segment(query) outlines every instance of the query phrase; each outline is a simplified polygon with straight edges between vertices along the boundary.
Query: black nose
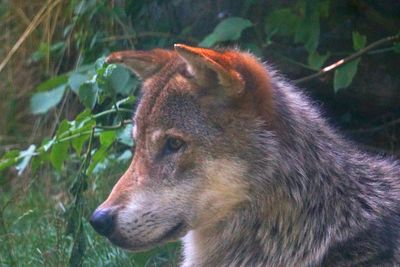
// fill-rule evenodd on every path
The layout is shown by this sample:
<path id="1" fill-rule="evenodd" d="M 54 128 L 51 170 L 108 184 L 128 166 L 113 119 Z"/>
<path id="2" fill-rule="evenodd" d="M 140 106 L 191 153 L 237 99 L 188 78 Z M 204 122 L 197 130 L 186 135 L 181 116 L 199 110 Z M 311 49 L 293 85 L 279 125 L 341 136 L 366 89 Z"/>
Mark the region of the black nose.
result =
<path id="1" fill-rule="evenodd" d="M 108 236 L 113 230 L 114 224 L 114 219 L 110 209 L 98 209 L 93 213 L 90 219 L 90 223 L 95 230 L 100 234 L 104 236 Z"/>

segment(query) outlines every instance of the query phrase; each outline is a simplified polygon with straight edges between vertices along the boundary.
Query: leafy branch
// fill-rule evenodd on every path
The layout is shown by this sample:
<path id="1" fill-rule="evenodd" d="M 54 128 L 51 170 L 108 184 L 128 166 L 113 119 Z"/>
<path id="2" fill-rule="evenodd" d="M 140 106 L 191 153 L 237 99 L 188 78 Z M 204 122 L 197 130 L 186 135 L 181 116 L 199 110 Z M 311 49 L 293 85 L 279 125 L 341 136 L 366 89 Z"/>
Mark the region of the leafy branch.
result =
<path id="1" fill-rule="evenodd" d="M 364 48 L 349 56 L 321 69 L 321 70 L 314 74 L 295 80 L 294 81 L 295 84 L 300 84 L 305 82 L 322 76 L 345 65 L 354 60 L 360 57 L 376 47 L 389 43 L 395 42 L 400 40 L 400 35 L 394 35 L 396 36 L 391 36 L 384 38 L 372 43 Z"/>

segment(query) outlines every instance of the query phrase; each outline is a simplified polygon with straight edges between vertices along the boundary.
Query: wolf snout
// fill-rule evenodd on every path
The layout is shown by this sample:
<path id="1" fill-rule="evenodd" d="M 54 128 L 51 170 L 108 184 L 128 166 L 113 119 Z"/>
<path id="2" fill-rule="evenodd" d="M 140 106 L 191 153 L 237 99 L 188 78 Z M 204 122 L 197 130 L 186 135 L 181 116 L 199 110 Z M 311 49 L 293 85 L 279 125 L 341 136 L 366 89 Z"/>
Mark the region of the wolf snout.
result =
<path id="1" fill-rule="evenodd" d="M 92 215 L 90 219 L 90 223 L 95 230 L 100 234 L 104 236 L 107 236 L 111 234 L 114 228 L 115 223 L 114 221 L 114 217 L 110 209 L 96 209 Z"/>

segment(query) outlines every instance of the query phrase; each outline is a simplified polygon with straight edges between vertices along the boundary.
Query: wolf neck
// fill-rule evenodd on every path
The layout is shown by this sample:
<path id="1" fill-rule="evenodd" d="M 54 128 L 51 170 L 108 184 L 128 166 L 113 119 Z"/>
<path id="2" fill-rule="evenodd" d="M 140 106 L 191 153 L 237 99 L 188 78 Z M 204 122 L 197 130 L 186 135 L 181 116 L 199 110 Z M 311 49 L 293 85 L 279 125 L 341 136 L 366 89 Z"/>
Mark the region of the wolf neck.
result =
<path id="1" fill-rule="evenodd" d="M 346 235 L 351 223 L 359 214 L 352 214 L 351 210 L 357 210 L 351 202 L 351 196 L 342 194 L 357 186 L 343 179 L 345 170 L 343 165 L 350 157 L 345 153 L 351 153 L 346 144 L 326 124 L 303 96 L 289 88 L 286 92 L 278 91 L 276 97 L 276 104 L 281 105 L 278 116 L 282 118 L 280 128 L 288 131 L 278 133 L 276 140 L 266 133 L 255 147 L 260 147 L 260 158 L 254 160 L 253 172 L 247 178 L 254 181 L 254 200 L 251 205 L 240 210 L 219 224 L 207 229 L 197 229 L 190 232 L 184 238 L 184 266 L 303 266 L 318 265 L 332 241 L 330 237 L 334 231 L 340 240 L 340 234 Z M 334 223 L 334 216 L 346 213 L 345 223 L 342 222 L 339 229 L 338 222 Z M 265 167 L 275 164 L 272 170 Z M 280 87 L 288 85 L 276 85 Z"/>
<path id="2" fill-rule="evenodd" d="M 305 224 L 309 223 L 313 224 L 319 222 L 299 222 L 299 214 L 294 215 L 295 211 L 290 214 L 281 209 L 273 215 L 255 214 L 253 208 L 247 207 L 250 209 L 243 210 L 217 225 L 209 228 L 191 230 L 183 239 L 184 248 L 183 249 L 184 261 L 182 267 L 223 266 L 283 266 L 287 267 L 296 266 L 310 266 L 311 263 L 318 263 L 326 250 L 329 240 L 315 226 L 313 230 Z"/>

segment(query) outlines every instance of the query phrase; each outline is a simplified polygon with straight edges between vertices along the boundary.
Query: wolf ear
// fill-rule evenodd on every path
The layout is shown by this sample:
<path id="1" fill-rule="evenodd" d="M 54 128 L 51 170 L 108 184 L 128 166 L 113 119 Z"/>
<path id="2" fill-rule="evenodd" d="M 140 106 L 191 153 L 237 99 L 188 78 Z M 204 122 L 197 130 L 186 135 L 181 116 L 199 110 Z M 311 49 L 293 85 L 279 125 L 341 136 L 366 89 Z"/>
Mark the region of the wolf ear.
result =
<path id="1" fill-rule="evenodd" d="M 159 49 L 155 49 L 147 51 L 138 51 L 132 50 L 124 51 L 120 51 L 112 53 L 106 58 L 106 63 L 110 64 L 113 63 L 117 64 L 121 64 L 127 67 L 135 73 L 140 79 L 144 80 L 154 74 L 162 68 L 173 56 L 173 52 L 167 50 Z"/>
<path id="2" fill-rule="evenodd" d="M 216 82 L 222 87 L 227 95 L 232 96 L 236 96 L 240 95 L 244 88 L 244 81 L 239 73 L 232 68 L 228 56 L 214 50 L 202 48 L 193 47 L 181 44 L 175 44 L 174 47 L 179 56 L 187 63 L 189 72 L 194 75 L 195 79 L 200 85 L 207 86 Z"/>

